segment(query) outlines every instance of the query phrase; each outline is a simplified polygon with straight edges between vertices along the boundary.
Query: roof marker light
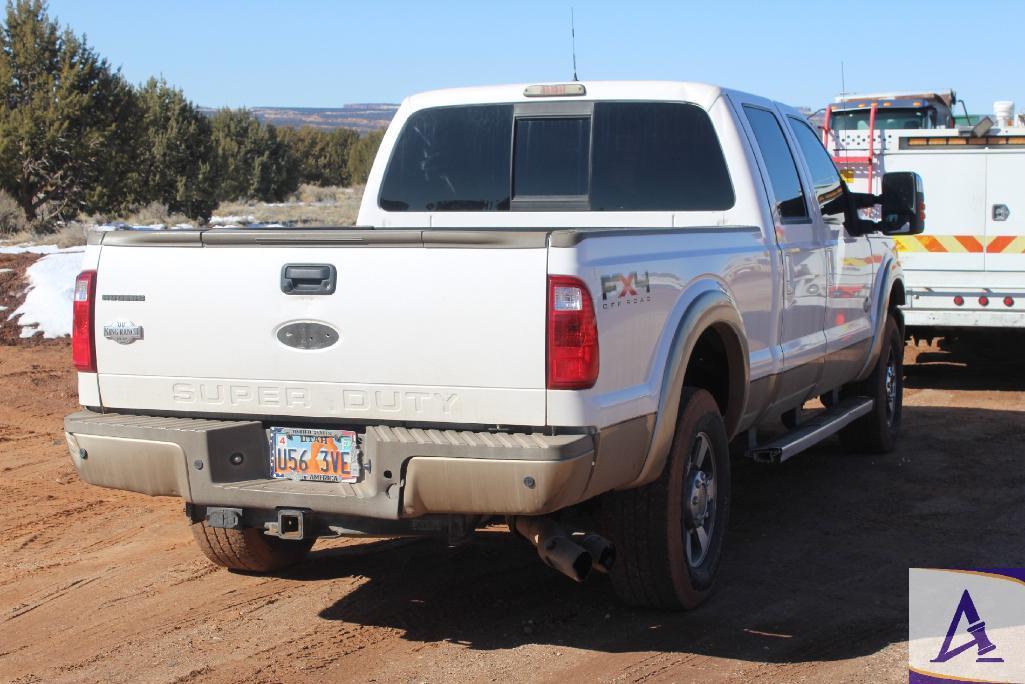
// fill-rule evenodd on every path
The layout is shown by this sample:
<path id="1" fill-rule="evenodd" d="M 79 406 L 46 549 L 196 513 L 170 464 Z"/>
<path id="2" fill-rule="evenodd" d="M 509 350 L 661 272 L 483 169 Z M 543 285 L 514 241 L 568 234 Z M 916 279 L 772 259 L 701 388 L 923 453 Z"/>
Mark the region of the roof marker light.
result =
<path id="1" fill-rule="evenodd" d="M 524 88 L 524 96 L 529 97 L 552 97 L 575 96 L 582 96 L 586 94 L 586 90 L 583 84 L 579 83 L 572 83 L 568 84 L 531 85 Z"/>
<path id="2" fill-rule="evenodd" d="M 958 295 L 953 298 L 953 301 L 955 305 L 960 307 L 964 305 L 964 300 L 963 296 Z"/>
<path id="3" fill-rule="evenodd" d="M 1006 307 L 1013 307 L 1014 303 L 1014 299 L 1010 296 L 1006 296 L 1003 298 L 1003 302 Z"/>
<path id="4" fill-rule="evenodd" d="M 986 296 L 980 296 L 978 300 L 979 304 L 984 307 L 988 306 L 989 304 L 989 298 Z"/>

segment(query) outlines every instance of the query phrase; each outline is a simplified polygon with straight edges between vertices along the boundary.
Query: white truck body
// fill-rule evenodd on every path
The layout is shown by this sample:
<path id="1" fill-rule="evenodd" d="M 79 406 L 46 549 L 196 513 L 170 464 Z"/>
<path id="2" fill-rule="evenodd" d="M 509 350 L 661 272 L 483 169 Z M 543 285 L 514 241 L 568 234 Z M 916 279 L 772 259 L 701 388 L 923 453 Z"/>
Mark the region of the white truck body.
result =
<path id="1" fill-rule="evenodd" d="M 928 198 L 924 234 L 895 238 L 908 289 L 904 314 L 906 325 L 926 337 L 949 331 L 998 328 L 1025 329 L 1025 206 L 1020 188 L 1025 177 L 1025 128 L 1005 126 L 974 135 L 969 128 L 939 127 L 930 129 L 830 130 L 825 143 L 853 189 L 859 192 L 880 192 L 882 173 L 911 170 L 921 175 Z M 905 96 L 890 93 L 873 97 L 880 102 Z M 866 161 L 845 161 L 863 158 L 872 147 L 871 175 Z M 861 96 L 866 102 L 874 96 Z"/>
<path id="2" fill-rule="evenodd" d="M 77 294 L 75 352 L 83 411 L 65 423 L 72 458 L 84 478 L 96 484 L 185 498 L 194 523 L 221 528 L 257 527 L 284 538 L 282 509 L 317 515 L 317 534 L 400 534 L 451 527 L 452 516 L 541 516 L 661 478 L 691 387 L 710 394 L 726 440 L 746 433 L 753 448 L 759 426 L 774 425 L 817 395 L 837 397 L 887 364 L 888 415 L 899 414 L 899 360 L 882 353 L 899 326 L 903 286 L 891 238 L 869 233 L 815 133 L 797 111 L 766 99 L 709 85 L 671 82 L 592 82 L 461 89 L 416 95 L 402 103 L 377 153 L 355 228 L 112 232 L 91 237 Z M 282 475 L 267 442 L 319 427 L 357 445 L 345 454 L 360 466 L 334 482 L 304 481 L 295 464 Z M 848 396 L 828 417 L 762 452 L 784 459 L 881 406 L 879 399 Z M 711 470 L 693 482 L 695 519 L 706 520 L 715 490 Z M 511 156 L 467 175 L 452 159 L 468 146 L 463 165 Z M 548 189 L 576 182 L 577 193 Z M 552 143 L 545 135 L 576 130 Z"/>

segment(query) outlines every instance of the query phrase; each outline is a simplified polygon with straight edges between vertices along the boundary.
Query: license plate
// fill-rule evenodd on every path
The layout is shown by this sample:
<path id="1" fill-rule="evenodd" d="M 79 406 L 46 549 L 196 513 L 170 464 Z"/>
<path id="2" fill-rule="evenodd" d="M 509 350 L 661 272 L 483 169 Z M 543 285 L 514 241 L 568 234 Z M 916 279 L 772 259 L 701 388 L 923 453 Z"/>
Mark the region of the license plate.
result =
<path id="1" fill-rule="evenodd" d="M 271 427 L 271 448 L 270 461 L 272 478 L 343 483 L 357 482 L 360 474 L 360 466 L 356 450 L 356 434 L 352 431 Z"/>

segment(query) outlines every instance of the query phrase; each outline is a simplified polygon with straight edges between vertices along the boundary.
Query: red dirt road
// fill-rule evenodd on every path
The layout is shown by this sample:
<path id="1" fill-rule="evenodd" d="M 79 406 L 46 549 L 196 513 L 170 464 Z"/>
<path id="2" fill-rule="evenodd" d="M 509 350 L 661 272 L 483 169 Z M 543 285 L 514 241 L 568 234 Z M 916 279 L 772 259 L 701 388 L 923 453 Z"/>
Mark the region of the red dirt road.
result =
<path id="1" fill-rule="evenodd" d="M 0 524 L 0 682 L 507 681 L 906 681 L 907 577 L 908 567 L 1025 566 L 1025 467 L 1020 439 L 1025 429 L 1025 377 L 1020 369 L 953 364 L 939 353 L 923 354 L 921 364 L 909 367 L 904 436 L 898 452 L 882 458 L 844 455 L 834 439 L 780 467 L 736 464 L 734 511 L 721 589 L 705 607 L 687 614 L 662 614 L 619 607 L 604 576 L 577 586 L 541 565 L 530 548 L 506 534 L 487 532 L 475 543 L 452 550 L 432 541 L 319 542 L 307 563 L 272 578 L 238 575 L 211 566 L 195 549 L 178 501 L 94 488 L 79 481 L 66 454 L 61 419 L 77 407 L 67 342 L 28 346 L 0 346 L 0 495 L 7 506 Z"/>

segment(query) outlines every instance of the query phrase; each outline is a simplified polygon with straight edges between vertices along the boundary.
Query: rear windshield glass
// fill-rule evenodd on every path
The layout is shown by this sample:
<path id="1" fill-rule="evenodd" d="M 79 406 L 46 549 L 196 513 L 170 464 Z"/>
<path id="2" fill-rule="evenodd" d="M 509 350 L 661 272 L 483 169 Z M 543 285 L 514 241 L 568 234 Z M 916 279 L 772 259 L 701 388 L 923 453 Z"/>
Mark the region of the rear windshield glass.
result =
<path id="1" fill-rule="evenodd" d="M 537 208 L 528 199 L 542 198 L 549 209 L 616 211 L 685 211 L 730 209 L 734 203 L 734 194 L 721 148 L 708 115 L 700 107 L 681 103 L 645 102 L 595 102 L 591 116 L 515 116 L 512 105 L 465 106 L 422 110 L 412 115 L 400 134 L 384 176 L 379 203 L 387 211 L 501 211 L 517 208 L 518 200 L 523 199 L 522 208 Z M 560 198 L 566 198 L 566 206 L 558 206 Z"/>
<path id="2" fill-rule="evenodd" d="M 422 110 L 410 116 L 397 143 L 387 169 L 379 200 L 381 208 L 392 211 L 487 211 L 508 209 L 510 194 L 509 171 L 513 108 L 510 104 L 443 108 Z"/>
<path id="3" fill-rule="evenodd" d="M 590 118 L 521 118 L 516 121 L 515 140 L 514 196 L 575 196 L 586 195 L 588 191 L 590 128 Z"/>
<path id="4" fill-rule="evenodd" d="M 607 103 L 595 103 L 595 130 L 591 208 L 597 210 L 723 210 L 733 206 L 734 196 L 725 161 L 712 125 L 706 113 L 696 106 L 670 103 Z"/>

